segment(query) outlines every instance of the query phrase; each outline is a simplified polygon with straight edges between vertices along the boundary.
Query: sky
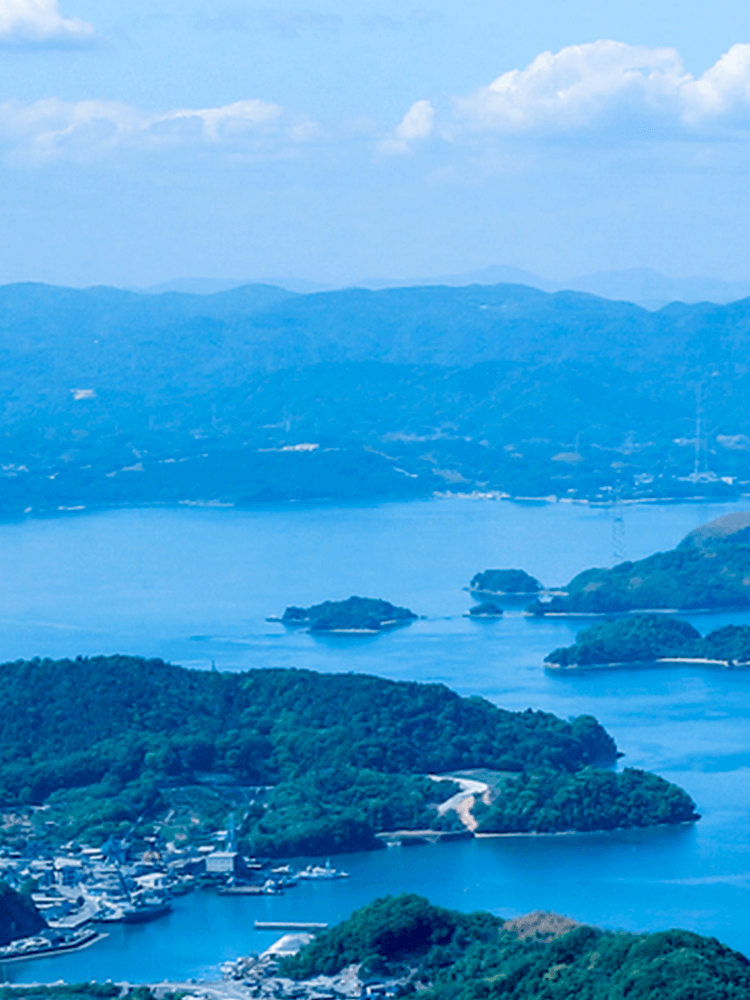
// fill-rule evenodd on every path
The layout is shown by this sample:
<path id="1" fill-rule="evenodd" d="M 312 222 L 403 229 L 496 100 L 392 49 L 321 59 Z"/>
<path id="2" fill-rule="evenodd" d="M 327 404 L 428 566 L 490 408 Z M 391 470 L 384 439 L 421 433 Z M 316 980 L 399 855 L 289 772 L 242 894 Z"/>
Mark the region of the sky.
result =
<path id="1" fill-rule="evenodd" d="M 555 279 L 597 271 L 650 267 L 669 275 L 750 279 L 750 5 L 739 0 L 660 0 L 426 0 L 423 7 L 387 0 L 216 0 L 0 0 L 0 280 L 143 287 L 184 276 L 256 280 L 279 277 L 338 283 L 365 278 L 426 278 L 506 263 Z"/>

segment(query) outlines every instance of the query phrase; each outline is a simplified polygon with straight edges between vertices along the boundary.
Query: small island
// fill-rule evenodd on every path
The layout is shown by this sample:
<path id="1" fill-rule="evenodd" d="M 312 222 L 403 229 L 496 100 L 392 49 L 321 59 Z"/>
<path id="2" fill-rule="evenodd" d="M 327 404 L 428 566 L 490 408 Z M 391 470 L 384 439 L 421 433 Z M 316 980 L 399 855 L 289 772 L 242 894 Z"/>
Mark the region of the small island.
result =
<path id="1" fill-rule="evenodd" d="M 502 617 L 504 613 L 502 608 L 498 604 L 489 601 L 485 601 L 473 607 L 469 610 L 468 615 L 473 618 L 497 618 Z"/>
<path id="2" fill-rule="evenodd" d="M 579 632 L 574 645 L 554 650 L 545 659 L 545 664 L 552 669 L 575 669 L 675 663 L 694 663 L 727 667 L 750 666 L 750 627 L 729 625 L 714 631 L 703 637 L 690 623 L 664 615 L 652 614 L 603 621 Z"/>
<path id="3" fill-rule="evenodd" d="M 523 570 L 515 569 L 489 569 L 475 574 L 470 583 L 469 589 L 473 592 L 502 596 L 532 595 L 544 590 L 543 585 L 537 580 Z"/>
<path id="4" fill-rule="evenodd" d="M 288 607 L 280 620 L 283 624 L 293 626 L 308 626 L 310 632 L 361 633 L 375 633 L 385 629 L 408 624 L 417 618 L 416 614 L 406 608 L 396 606 L 385 600 L 353 596 L 346 600 L 340 601 L 328 601 L 306 608 Z"/>
<path id="5" fill-rule="evenodd" d="M 626 561 L 610 569 L 594 568 L 586 570 L 574 577 L 561 593 L 547 602 L 535 601 L 526 610 L 535 617 L 612 615 L 652 610 L 679 611 L 750 610 L 750 529 L 746 513 L 728 515 L 694 530 L 673 550 L 655 554 L 635 562 Z"/>

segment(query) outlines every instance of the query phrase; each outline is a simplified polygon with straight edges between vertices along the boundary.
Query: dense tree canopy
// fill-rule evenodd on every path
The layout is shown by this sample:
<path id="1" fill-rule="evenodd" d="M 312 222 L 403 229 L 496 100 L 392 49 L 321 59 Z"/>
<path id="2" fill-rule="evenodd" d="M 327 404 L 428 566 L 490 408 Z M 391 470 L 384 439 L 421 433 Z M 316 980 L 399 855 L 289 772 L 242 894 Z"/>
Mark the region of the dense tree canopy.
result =
<path id="1" fill-rule="evenodd" d="M 543 589 L 542 584 L 523 570 L 515 569 L 489 569 L 474 575 L 470 583 L 470 588 L 477 591 L 498 594 L 533 594 Z"/>
<path id="2" fill-rule="evenodd" d="M 589 831 L 691 822 L 699 818 L 693 801 L 682 789 L 655 775 L 629 768 L 619 773 L 593 768 L 584 768 L 573 774 L 545 770 L 520 775 L 507 781 L 498 794 L 497 799 L 480 818 L 479 832 L 495 833 Z"/>
<path id="3" fill-rule="evenodd" d="M 282 973 L 298 979 L 337 972 L 349 964 L 362 963 L 362 974 L 412 975 L 402 994 L 418 993 L 432 1000 L 655 1000 L 746 1000 L 750 993 L 750 964 L 744 956 L 713 939 L 680 929 L 648 934 L 611 933 L 581 925 L 551 940 L 520 937 L 500 919 L 487 913 L 462 914 L 434 906 L 421 896 L 405 895 L 380 899 L 359 910 L 347 920 L 319 936 L 297 955 L 282 961 Z"/>
<path id="4" fill-rule="evenodd" d="M 407 624 L 417 617 L 410 609 L 396 606 L 385 600 L 353 596 L 344 601 L 328 601 L 307 608 L 287 607 L 281 621 L 288 625 L 308 625 L 311 631 L 316 632 L 358 630 L 377 631 L 387 626 Z"/>
<path id="5" fill-rule="evenodd" d="M 568 596 L 558 596 L 546 603 L 535 602 L 529 609 L 535 615 L 590 613 L 608 614 L 649 609 L 709 609 L 750 607 L 750 539 L 745 532 L 726 538 L 718 538 L 702 547 L 682 544 L 675 549 L 650 556 L 636 562 L 624 562 L 611 569 L 589 569 L 579 574 L 564 588 Z"/>
<path id="6" fill-rule="evenodd" d="M 17 939 L 34 935 L 46 927 L 46 923 L 31 899 L 13 889 L 4 882 L 0 881 L 0 946 L 4 946 Z"/>
<path id="7" fill-rule="evenodd" d="M 729 625 L 701 637 L 697 630 L 687 622 L 664 615 L 641 615 L 602 621 L 579 632 L 574 645 L 554 650 L 545 658 L 545 662 L 562 667 L 625 663 L 650 662 L 663 658 L 675 658 L 716 660 L 731 664 L 745 664 L 750 662 L 750 627 Z"/>
<path id="8" fill-rule="evenodd" d="M 254 853 L 287 855 L 375 847 L 374 834 L 383 829 L 439 826 L 435 804 L 453 794 L 424 775 L 477 767 L 505 772 L 571 775 L 593 765 L 614 763 L 618 750 L 607 732 L 589 715 L 566 722 L 546 712 L 507 712 L 480 698 L 462 698 L 442 685 L 396 682 L 355 674 L 324 675 L 302 670 L 260 670 L 228 674 L 187 670 L 156 660 L 114 656 L 86 659 L 21 661 L 0 666 L 5 711 L 0 714 L 0 802 L 50 805 L 51 811 L 35 815 L 58 826 L 40 826 L 39 836 L 64 839 L 83 834 L 97 841 L 127 829 L 138 819 L 150 823 L 183 810 L 186 822 L 168 836 L 198 836 L 203 830 L 224 828 L 232 795 L 208 795 L 205 782 L 218 774 L 228 786 L 251 786 L 251 791 L 236 799 L 236 818 L 243 848 Z M 646 775 L 639 779 L 644 797 L 661 800 L 670 786 L 648 785 Z M 661 823 L 659 800 L 642 814 Z M 598 814 L 595 810 L 584 818 L 587 830 Z M 611 826 L 605 810 L 599 828 Z M 194 826 L 189 815 L 201 816 L 202 825 Z"/>

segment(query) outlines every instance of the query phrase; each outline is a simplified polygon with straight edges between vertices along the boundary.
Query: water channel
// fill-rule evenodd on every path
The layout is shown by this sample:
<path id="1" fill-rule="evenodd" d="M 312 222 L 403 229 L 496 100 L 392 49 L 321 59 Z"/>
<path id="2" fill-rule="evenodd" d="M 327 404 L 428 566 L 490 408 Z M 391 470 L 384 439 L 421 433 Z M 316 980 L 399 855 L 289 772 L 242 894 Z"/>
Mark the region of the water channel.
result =
<path id="1" fill-rule="evenodd" d="M 0 657 L 4 659 L 120 652 L 160 657 L 195 668 L 303 667 L 323 671 L 359 671 L 397 679 L 443 682 L 463 694 L 480 694 L 509 709 L 541 708 L 565 717 L 587 712 L 598 716 L 626 754 L 623 763 L 653 770 L 688 789 L 704 817 L 695 827 L 574 836 L 510 838 L 387 850 L 332 859 L 352 874 L 346 881 L 300 885 L 281 897 L 229 898 L 202 891 L 176 899 L 173 914 L 147 926 L 114 926 L 107 939 L 80 953 L 6 967 L 14 982 L 119 978 L 134 981 L 215 977 L 220 962 L 268 945 L 274 935 L 253 931 L 254 919 L 338 920 L 378 894 L 410 890 L 459 909 L 486 908 L 506 917 L 537 909 L 552 909 L 604 927 L 644 930 L 680 926 L 713 935 L 750 955 L 750 672 L 678 667 L 558 677 L 540 666 L 547 651 L 571 641 L 580 622 L 531 621 L 516 612 L 494 622 L 471 621 L 463 615 L 472 602 L 464 589 L 474 572 L 493 566 L 523 567 L 548 585 L 562 584 L 586 566 L 613 564 L 613 523 L 610 509 L 573 505 L 446 499 L 381 505 L 301 506 L 240 511 L 188 509 L 125 510 L 0 525 Z M 425 616 L 406 629 L 374 637 L 315 637 L 264 621 L 290 604 L 305 605 L 352 594 L 383 597 Z M 749 504 L 692 503 L 626 506 L 624 515 L 626 555 L 631 559 L 674 546 L 692 527 Z M 729 621 L 750 624 L 749 614 L 695 616 L 690 619 L 703 633 Z"/>

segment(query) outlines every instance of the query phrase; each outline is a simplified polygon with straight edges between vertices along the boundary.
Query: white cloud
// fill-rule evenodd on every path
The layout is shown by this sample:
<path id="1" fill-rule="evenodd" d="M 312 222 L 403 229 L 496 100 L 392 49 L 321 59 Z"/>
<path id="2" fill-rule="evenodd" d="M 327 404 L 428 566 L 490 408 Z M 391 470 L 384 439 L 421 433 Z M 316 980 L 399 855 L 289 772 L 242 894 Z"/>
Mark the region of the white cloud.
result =
<path id="1" fill-rule="evenodd" d="M 273 155 L 307 141 L 317 134 L 317 126 L 307 118 L 289 114 L 282 106 L 255 99 L 240 101 L 219 107 L 200 109 L 176 109 L 163 113 L 151 113 L 121 102 L 92 100 L 71 102 L 49 99 L 26 105 L 16 101 L 0 103 L 0 142 L 11 148 L 10 158 L 20 162 L 40 162 L 57 158 L 89 159 L 123 149 L 135 149 L 156 151 L 187 147 L 220 148 L 239 153 Z"/>
<path id="2" fill-rule="evenodd" d="M 451 127 L 454 136 L 465 130 L 517 134 L 532 133 L 550 135 L 614 129 L 623 135 L 649 129 L 694 133 L 708 130 L 750 128 L 750 44 L 736 44 L 697 80 L 685 70 L 680 54 L 673 48 L 651 48 L 602 39 L 593 43 L 569 46 L 556 53 L 541 52 L 526 69 L 509 71 L 467 96 L 453 98 L 454 120 Z"/>
<path id="3" fill-rule="evenodd" d="M 435 115 L 435 110 L 429 100 L 419 100 L 410 107 L 399 124 L 392 133 L 381 140 L 378 145 L 379 152 L 389 155 L 401 155 L 409 152 L 414 142 L 428 138 L 433 131 Z"/>
<path id="4" fill-rule="evenodd" d="M 0 43 L 25 44 L 73 43 L 78 44 L 94 41 L 95 31 L 92 25 L 77 18 L 66 17 L 60 12 L 58 0 L 0 0 Z"/>

